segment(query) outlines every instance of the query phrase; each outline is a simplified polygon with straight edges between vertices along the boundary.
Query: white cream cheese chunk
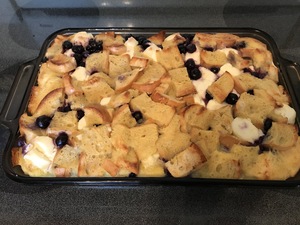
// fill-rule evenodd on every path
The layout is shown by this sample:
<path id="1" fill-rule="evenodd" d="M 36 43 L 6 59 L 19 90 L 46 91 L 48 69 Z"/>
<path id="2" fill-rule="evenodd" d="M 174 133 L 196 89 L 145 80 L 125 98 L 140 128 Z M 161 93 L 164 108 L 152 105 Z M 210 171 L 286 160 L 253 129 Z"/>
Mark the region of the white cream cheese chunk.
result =
<path id="1" fill-rule="evenodd" d="M 64 52 L 64 55 L 71 57 L 74 55 L 74 51 L 73 53 L 72 49 L 68 49 L 68 50 Z"/>
<path id="2" fill-rule="evenodd" d="M 32 140 L 32 144 L 50 160 L 52 161 L 53 160 L 56 153 L 56 149 L 53 142 L 52 138 L 51 138 L 47 136 L 37 136 Z"/>
<path id="3" fill-rule="evenodd" d="M 24 155 L 24 160 L 29 162 L 29 164 L 33 165 L 38 168 L 45 172 L 47 172 L 50 167 L 52 162 L 48 159 L 40 152 L 37 149 L 33 148 L 32 149 L 28 149 L 30 150 Z"/>
<path id="4" fill-rule="evenodd" d="M 243 72 L 237 68 L 233 66 L 231 65 L 233 64 L 227 63 L 225 64 L 221 67 L 220 66 L 220 71 L 218 73 L 219 76 L 223 75 L 226 72 L 230 73 L 233 76 L 237 76 L 241 74 Z"/>
<path id="5" fill-rule="evenodd" d="M 226 57 L 228 57 L 229 52 L 232 51 L 236 54 L 238 54 L 238 51 L 236 49 L 230 48 L 222 48 L 224 49 L 220 49 L 216 51 L 220 51 L 224 53 L 225 53 Z"/>
<path id="6" fill-rule="evenodd" d="M 79 66 L 80 67 L 77 67 L 75 71 L 71 74 L 71 77 L 74 78 L 79 81 L 84 81 L 88 79 L 89 78 L 89 74 L 86 69 L 87 68 L 83 67 Z"/>
<path id="7" fill-rule="evenodd" d="M 165 41 L 171 41 L 176 38 L 178 37 L 183 38 L 180 34 L 181 33 L 176 33 L 172 34 L 165 38 Z"/>
<path id="8" fill-rule="evenodd" d="M 249 118 L 244 118 L 236 117 L 232 122 L 231 127 L 232 125 L 233 134 L 239 138 L 243 140 L 248 142 L 253 143 L 257 140 L 262 136 L 264 135 L 262 131 L 254 126 Z"/>
<path id="9" fill-rule="evenodd" d="M 277 114 L 287 118 L 288 119 L 288 123 L 290 124 L 294 124 L 295 122 L 296 116 L 296 112 L 293 108 L 286 104 L 283 104 L 283 106 L 279 108 L 277 108 L 273 111 Z"/>
<path id="10" fill-rule="evenodd" d="M 145 168 L 146 168 L 157 165 L 158 164 L 162 161 L 159 160 L 159 155 L 160 154 L 156 153 L 150 156 L 145 159 L 141 160 L 142 163 Z"/>
<path id="11" fill-rule="evenodd" d="M 200 94 L 195 94 L 193 95 L 194 101 L 194 103 L 197 104 L 204 106 L 205 106 L 205 102 L 204 101 L 199 95 Z"/>
<path id="12" fill-rule="evenodd" d="M 56 154 L 57 150 L 54 145 L 53 141 L 50 137 L 46 136 L 38 136 L 33 139 L 31 144 L 28 147 L 27 152 L 24 156 L 24 160 L 26 160 L 30 162 L 30 163 L 38 168 L 39 168 L 45 172 L 47 172 L 49 169 Z"/>
<path id="13" fill-rule="evenodd" d="M 78 121 L 78 125 L 77 126 L 79 130 L 80 130 L 84 129 L 87 125 L 85 117 L 83 117 Z"/>
<path id="14" fill-rule="evenodd" d="M 207 69 L 203 67 L 201 67 L 199 68 L 202 74 L 201 78 L 197 80 L 193 80 L 192 82 L 199 96 L 203 99 L 205 98 L 207 88 L 217 79 L 217 77 L 214 73 Z"/>
<path id="15" fill-rule="evenodd" d="M 72 43 L 73 41 L 74 45 L 83 45 L 81 46 L 85 47 L 88 45 L 89 41 L 89 40 L 93 38 L 93 35 L 90 33 L 88 33 L 84 31 L 81 32 L 79 32 L 75 34 L 71 41 Z"/>
<path id="16" fill-rule="evenodd" d="M 149 58 L 155 61 L 156 63 L 157 61 L 157 51 L 161 51 L 162 49 L 158 47 L 158 46 L 153 43 L 150 43 L 149 47 L 144 50 L 143 54 Z"/>
<path id="17" fill-rule="evenodd" d="M 130 37 L 126 40 L 128 41 L 125 41 L 124 45 L 125 45 L 127 50 L 126 53 L 127 54 L 129 54 L 130 58 L 132 58 L 134 54 L 135 48 L 138 44 L 138 42 L 134 37 Z"/>
<path id="18" fill-rule="evenodd" d="M 108 105 L 111 99 L 111 97 L 105 97 L 101 99 L 100 104 L 100 105 L 104 106 Z"/>

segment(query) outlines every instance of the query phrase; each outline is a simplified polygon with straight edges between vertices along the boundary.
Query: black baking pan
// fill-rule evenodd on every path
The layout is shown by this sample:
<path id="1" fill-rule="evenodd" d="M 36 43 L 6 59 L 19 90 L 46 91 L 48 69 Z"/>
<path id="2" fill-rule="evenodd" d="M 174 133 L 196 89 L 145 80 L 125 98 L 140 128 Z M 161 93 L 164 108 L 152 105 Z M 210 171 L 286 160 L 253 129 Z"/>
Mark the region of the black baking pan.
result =
<path id="1" fill-rule="evenodd" d="M 293 108 L 296 110 L 297 115 L 296 122 L 299 128 L 300 120 L 300 68 L 299 64 L 290 61 L 281 57 L 280 53 L 274 41 L 269 35 L 262 31 L 251 28 L 161 28 L 70 28 L 59 30 L 48 37 L 43 44 L 38 57 L 21 65 L 19 69 L 0 115 L 0 121 L 2 125 L 9 129 L 10 133 L 6 146 L 2 154 L 2 166 L 7 176 L 13 180 L 24 183 L 50 185 L 54 184 L 75 185 L 97 185 L 101 186 L 122 185 L 157 185 L 161 184 L 176 185 L 198 185 L 211 184 L 215 185 L 219 184 L 224 185 L 255 185 L 278 186 L 296 186 L 300 185 L 300 172 L 295 176 L 286 180 L 281 181 L 273 180 L 246 180 L 224 179 L 214 179 L 192 178 L 188 177 L 184 178 L 174 178 L 170 177 L 156 178 L 150 177 L 146 178 L 134 177 L 113 178 L 101 177 L 81 177 L 69 178 L 47 177 L 30 177 L 24 174 L 20 167 L 13 167 L 11 161 L 11 149 L 15 144 L 19 134 L 18 122 L 19 118 L 26 110 L 32 86 L 35 84 L 38 74 L 39 66 L 43 61 L 47 49 L 58 34 L 72 34 L 81 31 L 85 31 L 95 34 L 106 31 L 114 31 L 119 34 L 125 35 L 128 34 L 149 36 L 163 30 L 168 34 L 176 32 L 185 33 L 193 33 L 197 32 L 212 33 L 231 33 L 239 36 L 252 37 L 266 44 L 273 56 L 274 63 L 279 69 L 280 84 L 282 84 L 288 92 L 291 98 Z"/>

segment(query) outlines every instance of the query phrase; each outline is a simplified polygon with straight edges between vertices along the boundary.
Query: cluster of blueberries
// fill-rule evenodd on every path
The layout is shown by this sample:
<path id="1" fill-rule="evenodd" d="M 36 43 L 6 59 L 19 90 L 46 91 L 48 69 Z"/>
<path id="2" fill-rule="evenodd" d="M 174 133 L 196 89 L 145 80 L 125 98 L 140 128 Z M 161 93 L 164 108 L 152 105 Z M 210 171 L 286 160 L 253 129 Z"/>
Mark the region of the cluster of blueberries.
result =
<path id="1" fill-rule="evenodd" d="M 74 53 L 73 57 L 74 57 L 77 63 L 77 66 L 85 66 L 85 62 L 84 59 L 88 57 L 90 54 L 102 51 L 103 49 L 103 42 L 101 41 L 97 41 L 94 39 L 90 39 L 88 44 L 85 48 L 81 45 L 73 45 L 72 42 L 71 42 L 67 40 L 63 42 L 62 46 L 64 51 L 70 50 L 71 48 Z"/>

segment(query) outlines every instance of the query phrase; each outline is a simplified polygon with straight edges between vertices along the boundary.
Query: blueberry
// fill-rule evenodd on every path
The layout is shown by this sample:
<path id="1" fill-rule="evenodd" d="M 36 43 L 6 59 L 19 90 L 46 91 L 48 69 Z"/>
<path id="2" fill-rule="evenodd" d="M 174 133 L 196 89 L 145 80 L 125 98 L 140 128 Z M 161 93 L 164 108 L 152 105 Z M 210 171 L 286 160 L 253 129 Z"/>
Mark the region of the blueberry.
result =
<path id="1" fill-rule="evenodd" d="M 81 45 L 75 45 L 72 47 L 72 51 L 75 53 L 81 54 L 84 50 L 84 47 Z"/>
<path id="2" fill-rule="evenodd" d="M 207 102 L 211 100 L 212 99 L 214 98 L 207 92 L 206 91 L 205 98 L 207 101 Z"/>
<path id="3" fill-rule="evenodd" d="M 243 41 L 241 42 L 239 42 L 234 45 L 234 48 L 238 49 L 245 48 L 246 47 L 246 43 Z"/>
<path id="4" fill-rule="evenodd" d="M 48 58 L 46 57 L 42 57 L 44 58 L 40 61 L 43 63 L 47 62 L 48 60 Z"/>
<path id="5" fill-rule="evenodd" d="M 249 68 L 244 68 L 243 71 L 245 73 L 249 73 L 253 76 L 257 78 L 262 79 L 268 74 L 266 73 L 265 73 L 258 71 L 254 71 Z"/>
<path id="6" fill-rule="evenodd" d="M 95 39 L 91 39 L 90 38 L 89 43 L 86 47 L 86 51 L 90 53 L 91 54 L 95 52 L 99 52 L 103 50 L 103 42 L 101 41 L 96 41 Z"/>
<path id="7" fill-rule="evenodd" d="M 52 119 L 51 117 L 44 115 L 37 117 L 35 123 L 38 127 L 42 129 L 46 129 L 49 126 Z"/>
<path id="8" fill-rule="evenodd" d="M 194 36 L 193 34 L 184 34 L 180 35 L 182 36 L 186 39 L 186 43 L 187 45 L 193 40 Z"/>
<path id="9" fill-rule="evenodd" d="M 188 70 L 189 79 L 190 78 L 192 80 L 196 80 L 200 79 L 202 75 L 199 69 L 198 68 L 194 68 L 190 70 Z"/>
<path id="10" fill-rule="evenodd" d="M 64 132 L 62 132 L 56 137 L 55 141 L 55 145 L 56 144 L 58 148 L 62 148 L 63 146 L 67 144 L 68 140 L 68 134 Z"/>
<path id="11" fill-rule="evenodd" d="M 144 40 L 143 40 L 141 44 L 143 49 L 144 49 L 144 50 L 150 46 L 151 41 L 146 39 Z"/>
<path id="12" fill-rule="evenodd" d="M 67 50 L 72 48 L 73 46 L 73 44 L 69 41 L 67 40 L 63 42 L 62 46 L 64 50 Z"/>
<path id="13" fill-rule="evenodd" d="M 73 56 L 75 59 L 77 63 L 77 65 L 82 61 L 83 57 L 81 54 L 77 53 L 76 52 Z"/>
<path id="14" fill-rule="evenodd" d="M 251 89 L 247 91 L 248 94 L 253 95 L 254 95 L 254 91 L 255 90 Z"/>
<path id="15" fill-rule="evenodd" d="M 186 51 L 189 53 L 194 53 L 196 51 L 196 47 L 195 44 L 191 44 L 193 43 L 189 44 L 186 46 Z"/>
<path id="16" fill-rule="evenodd" d="M 220 71 L 220 68 L 216 67 L 213 67 L 209 69 L 211 70 L 211 71 L 216 74 Z"/>
<path id="17" fill-rule="evenodd" d="M 84 117 L 85 114 L 83 110 L 79 109 L 77 111 L 77 115 L 76 115 L 78 120 L 79 120 L 83 117 Z"/>
<path id="18" fill-rule="evenodd" d="M 181 54 L 185 54 L 186 52 L 186 48 L 184 43 L 179 44 L 177 45 L 179 50 Z"/>
<path id="19" fill-rule="evenodd" d="M 196 66 L 195 61 L 191 58 L 187 60 L 184 65 L 185 65 L 185 67 L 189 70 L 194 69 Z"/>
<path id="20" fill-rule="evenodd" d="M 138 124 L 141 124 L 143 121 L 143 115 L 140 111 L 136 111 L 132 113 L 132 115 L 135 119 Z"/>
<path id="21" fill-rule="evenodd" d="M 255 140 L 253 145 L 255 146 L 260 145 L 261 145 L 263 141 L 265 136 L 263 136 L 265 135 L 261 136 L 257 139 Z"/>
<path id="22" fill-rule="evenodd" d="M 238 98 L 237 94 L 233 93 L 229 93 L 225 100 L 226 102 L 227 103 L 231 105 L 237 104 L 235 103 L 237 102 L 239 97 Z"/>
<path id="23" fill-rule="evenodd" d="M 83 67 L 85 67 L 86 63 L 82 61 L 81 60 L 78 64 L 78 66 Z"/>
<path id="24" fill-rule="evenodd" d="M 26 145 L 26 140 L 24 136 L 20 136 L 19 138 L 18 136 L 17 143 L 17 147 L 22 147 Z"/>
<path id="25" fill-rule="evenodd" d="M 81 54 L 83 58 L 87 58 L 91 53 L 89 51 L 85 51 Z"/>
<path id="26" fill-rule="evenodd" d="M 89 41 L 89 45 L 92 47 L 96 47 L 96 45 L 97 41 L 94 39 L 90 39 Z"/>
<path id="27" fill-rule="evenodd" d="M 103 49 L 103 42 L 102 41 L 98 41 L 97 43 L 96 41 L 96 46 L 95 49 L 96 47 L 96 52 L 102 51 Z"/>
<path id="28" fill-rule="evenodd" d="M 244 68 L 243 71 L 245 73 L 250 73 L 251 75 L 252 71 L 250 68 Z"/>
<path id="29" fill-rule="evenodd" d="M 268 118 L 266 118 L 264 122 L 264 125 L 263 129 L 264 133 L 267 133 L 268 131 L 272 126 L 272 121 L 273 123 L 272 119 Z"/>
<path id="30" fill-rule="evenodd" d="M 213 47 L 204 47 L 206 48 L 202 48 L 207 51 L 212 51 L 210 52 L 214 51 L 214 48 Z"/>
<path id="31" fill-rule="evenodd" d="M 270 150 L 266 147 L 262 145 L 259 145 L 259 149 L 258 154 L 263 154 L 261 153 L 265 152 Z"/>
<path id="32" fill-rule="evenodd" d="M 96 48 L 91 46 L 92 45 L 87 45 L 86 47 L 86 51 L 90 54 L 94 53 L 96 50 Z"/>
<path id="33" fill-rule="evenodd" d="M 139 45 L 142 45 L 143 41 L 145 41 L 147 38 L 144 36 L 139 36 L 135 39 L 137 40 Z"/>
<path id="34" fill-rule="evenodd" d="M 71 111 L 71 109 L 70 104 L 66 104 L 58 108 L 58 111 L 63 112 L 67 112 Z"/>
<path id="35" fill-rule="evenodd" d="M 133 178 L 137 176 L 135 173 L 131 172 L 129 175 L 129 177 Z"/>
<path id="36" fill-rule="evenodd" d="M 266 73 L 258 72 L 254 72 L 254 74 L 251 74 L 260 79 L 266 78 L 264 77 L 268 74 Z"/>

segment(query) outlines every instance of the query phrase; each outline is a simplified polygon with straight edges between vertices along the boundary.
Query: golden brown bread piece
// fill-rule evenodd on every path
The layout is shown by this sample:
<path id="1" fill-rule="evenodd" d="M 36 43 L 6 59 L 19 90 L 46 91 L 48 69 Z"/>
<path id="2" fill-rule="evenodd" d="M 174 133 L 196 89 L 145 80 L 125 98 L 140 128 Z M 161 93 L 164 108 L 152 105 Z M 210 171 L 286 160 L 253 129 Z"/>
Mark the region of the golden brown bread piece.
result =
<path id="1" fill-rule="evenodd" d="M 46 115 L 50 116 L 54 114 L 54 113 L 59 107 L 63 105 L 65 96 L 64 93 L 64 89 L 62 88 L 57 88 L 59 89 L 55 89 L 47 94 L 40 102 L 37 107 L 34 113 L 36 116 L 42 115 Z M 33 113 L 32 111 L 29 112 Z M 51 104 L 48 103 L 51 102 Z"/>
<path id="2" fill-rule="evenodd" d="M 219 132 L 222 134 L 232 133 L 231 122 L 232 124 L 233 118 L 232 111 L 232 107 L 228 105 L 219 109 L 215 110 L 207 110 L 204 106 L 198 105 L 190 105 L 184 113 L 184 118 L 188 126 L 187 130 L 189 130 L 193 127 L 195 127 L 204 130 L 214 130 Z"/>
<path id="3" fill-rule="evenodd" d="M 181 131 L 181 119 L 179 115 L 174 115 L 169 125 L 164 128 L 160 129 L 160 134 L 156 143 L 156 146 L 161 159 L 169 160 L 174 157 L 174 156 L 188 147 L 191 143 L 190 139 L 191 139 L 190 135 Z"/>
<path id="4" fill-rule="evenodd" d="M 178 154 L 169 161 L 165 163 L 166 167 L 173 177 L 184 177 L 186 176 L 193 171 L 198 168 L 205 162 L 206 162 L 206 159 L 201 150 L 197 145 L 193 144 L 191 144 L 188 148 Z"/>
<path id="5" fill-rule="evenodd" d="M 263 142 L 264 145 L 277 150 L 285 150 L 292 147 L 296 144 L 298 137 L 298 130 L 296 126 L 295 125 L 280 123 L 276 122 L 272 122 L 272 125 L 270 129 L 269 129 Z"/>
<path id="6" fill-rule="evenodd" d="M 137 126 L 130 129 L 130 134 L 131 140 L 129 144 L 131 148 L 135 151 L 139 159 L 141 160 L 145 159 L 154 154 L 157 152 L 156 145 L 155 145 L 158 139 L 158 129 L 156 124 L 147 124 L 145 125 Z"/>
<path id="7" fill-rule="evenodd" d="M 190 79 L 186 68 L 184 67 L 180 68 L 174 69 L 168 71 L 171 78 L 171 88 L 173 88 L 174 92 L 176 97 L 182 97 L 187 95 L 196 93 L 196 90 Z"/>
<path id="8" fill-rule="evenodd" d="M 57 135 L 62 132 L 66 132 L 69 135 L 77 131 L 78 124 L 77 113 L 76 111 L 71 111 L 67 112 L 55 112 L 50 124 L 48 128 L 47 129 L 47 133 Z"/>
<path id="9" fill-rule="evenodd" d="M 141 57 L 137 57 L 135 56 L 130 59 L 130 63 L 129 63 L 131 67 L 144 68 L 146 67 L 149 61 L 149 59 Z"/>
<path id="10" fill-rule="evenodd" d="M 71 71 L 75 69 L 77 65 L 76 61 L 74 57 L 70 57 L 64 54 L 57 54 L 51 58 L 46 62 L 48 67 L 55 72 L 60 73 L 66 73 Z"/>
<path id="11" fill-rule="evenodd" d="M 162 45 L 163 42 L 165 38 L 165 33 L 167 32 L 163 31 L 160 31 L 160 32 L 156 34 L 149 37 L 148 40 L 149 40 L 153 43 L 157 45 Z"/>
<path id="12" fill-rule="evenodd" d="M 137 125 L 137 123 L 135 119 L 133 117 L 128 104 L 124 104 L 119 108 L 115 110 L 112 121 L 112 126 L 114 126 L 116 124 L 121 124 L 126 126 L 130 128 L 131 127 L 133 127 Z"/>
<path id="13" fill-rule="evenodd" d="M 175 113 L 175 110 L 171 107 L 167 105 L 160 103 L 152 101 L 150 97 L 145 93 L 142 94 L 132 99 L 130 103 L 130 107 L 135 111 L 141 111 L 145 118 L 150 120 L 157 124 L 159 126 L 165 126 L 169 124 L 172 118 Z M 166 115 L 164 117 L 160 116 L 162 115 Z"/>
<path id="14" fill-rule="evenodd" d="M 238 157 L 233 154 L 228 153 L 230 152 L 218 151 L 214 151 L 211 155 L 210 159 L 209 159 L 198 169 L 194 171 L 191 175 L 194 178 L 206 178 L 227 179 L 237 179 L 241 178 L 241 170 L 239 161 Z"/>
<path id="15" fill-rule="evenodd" d="M 164 50 L 165 49 L 166 49 L 170 47 L 177 47 L 177 45 L 184 42 L 185 40 L 185 38 L 179 33 L 176 33 L 172 34 L 165 38 L 161 44 Z"/>
<path id="16" fill-rule="evenodd" d="M 81 129 L 79 130 L 86 128 L 99 125 L 106 124 L 110 123 L 112 119 L 110 114 L 108 110 L 104 107 L 99 105 L 90 105 L 83 108 L 84 114 L 84 115 L 78 122 L 78 129 Z"/>
<path id="17" fill-rule="evenodd" d="M 124 55 L 117 56 L 113 55 L 109 55 L 108 60 L 109 58 L 109 71 L 108 73 L 110 77 L 115 78 L 120 75 L 124 73 L 129 72 L 131 71 L 130 62 L 130 57 L 128 54 L 124 54 Z"/>
<path id="18" fill-rule="evenodd" d="M 258 128 L 262 128 L 265 120 L 272 112 L 274 109 L 274 105 L 271 103 L 266 101 L 262 98 L 259 96 L 247 94 L 246 92 L 242 94 L 241 95 L 235 106 L 234 111 L 235 116 L 238 117 L 246 118 L 250 118 L 252 123 Z"/>
<path id="19" fill-rule="evenodd" d="M 184 62 L 180 53 L 178 49 L 177 44 L 176 46 L 172 46 L 167 48 L 165 48 L 161 51 L 158 51 L 157 54 L 157 62 L 164 66 L 166 70 L 169 70 L 179 68 L 184 66 Z"/>
<path id="20" fill-rule="evenodd" d="M 226 72 L 219 78 L 219 79 L 214 82 L 208 87 L 207 91 L 217 102 L 222 103 L 226 98 L 231 91 L 232 93 L 232 91 L 234 87 L 234 81 L 230 73 Z"/>
<path id="21" fill-rule="evenodd" d="M 86 60 L 86 68 L 89 73 L 98 72 L 103 72 L 107 74 L 109 74 L 109 51 L 101 51 L 103 52 L 95 53 L 94 53 L 88 56 Z"/>
<path id="22" fill-rule="evenodd" d="M 239 38 L 238 36 L 232 34 L 226 33 L 218 33 L 214 34 L 202 33 L 196 32 L 193 40 L 196 41 L 198 41 L 200 44 L 201 48 L 208 48 L 217 49 L 215 48 L 221 49 L 227 47 L 232 47 Z"/>
<path id="23" fill-rule="evenodd" d="M 91 76 L 87 81 L 83 81 L 81 84 L 81 87 L 85 97 L 87 101 L 91 104 L 99 104 L 102 98 L 106 97 L 110 97 L 114 95 L 115 93 L 115 91 L 109 86 L 105 80 L 99 77 L 95 76 Z"/>
<path id="24" fill-rule="evenodd" d="M 154 62 L 152 62 L 148 64 L 143 71 L 143 72 L 141 75 L 132 85 L 133 88 L 149 94 L 151 94 L 156 87 L 160 84 L 162 80 L 165 76 L 167 71 L 166 71 L 164 67 L 158 63 Z"/>
<path id="25" fill-rule="evenodd" d="M 57 35 L 54 39 L 50 46 L 47 50 L 45 56 L 49 59 L 53 58 L 56 55 L 62 52 L 63 50 L 62 44 L 64 41 L 69 39 L 69 37 L 65 35 Z"/>
<path id="26" fill-rule="evenodd" d="M 78 176 L 109 176 L 109 173 L 103 168 L 103 164 L 106 159 L 110 159 L 112 151 L 112 146 L 110 140 L 109 133 L 109 126 L 103 125 L 102 126 L 85 128 L 83 130 L 81 133 L 81 141 L 77 144 L 80 149 L 79 165 Z"/>
<path id="27" fill-rule="evenodd" d="M 169 106 L 176 108 L 182 108 L 185 104 L 186 103 L 182 98 L 178 98 L 171 96 L 167 94 L 169 89 L 170 89 L 170 84 L 168 83 L 162 83 L 156 88 L 155 88 L 151 95 L 151 99 L 156 102 L 162 103 Z"/>
<path id="28" fill-rule="evenodd" d="M 200 55 L 200 61 L 201 59 L 200 65 L 204 67 L 210 68 L 214 67 L 218 67 L 218 68 L 225 64 L 227 62 L 227 58 L 224 52 L 218 51 L 210 52 L 212 51 L 201 50 Z"/>
<path id="29" fill-rule="evenodd" d="M 78 173 L 79 157 L 80 152 L 78 148 L 75 148 L 68 145 L 65 145 L 65 146 L 57 151 L 57 153 L 54 158 L 53 163 L 54 171 L 56 176 L 59 177 L 77 177 Z"/>
<path id="30" fill-rule="evenodd" d="M 192 128 L 191 133 L 190 131 L 191 137 L 191 141 L 197 145 L 200 148 L 207 159 L 211 159 L 210 158 L 213 152 L 218 151 L 220 148 L 220 143 L 219 141 L 220 135 L 218 131 L 204 130 L 202 130 L 198 128 Z"/>
<path id="31" fill-rule="evenodd" d="M 142 75 L 141 69 L 135 69 L 128 72 L 126 72 L 116 76 L 115 79 L 115 91 L 116 93 L 120 93 L 127 90 L 131 88 L 132 84 Z"/>

